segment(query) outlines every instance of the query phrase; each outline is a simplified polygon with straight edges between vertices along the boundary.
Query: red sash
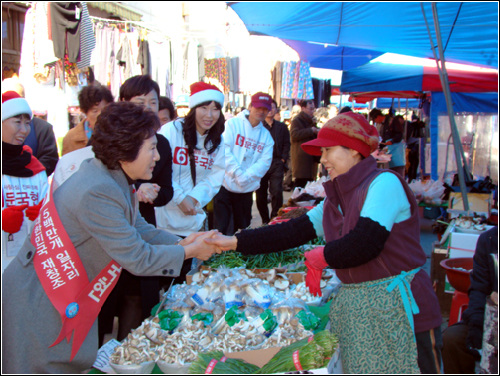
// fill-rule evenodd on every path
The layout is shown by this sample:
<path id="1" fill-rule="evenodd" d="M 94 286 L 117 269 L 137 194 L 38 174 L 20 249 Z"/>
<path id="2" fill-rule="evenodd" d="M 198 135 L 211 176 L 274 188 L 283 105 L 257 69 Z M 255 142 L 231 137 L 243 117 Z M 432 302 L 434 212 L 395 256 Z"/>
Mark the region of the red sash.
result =
<path id="1" fill-rule="evenodd" d="M 60 219 L 53 201 L 53 183 L 49 193 L 45 198 L 45 201 L 36 220 L 31 236 L 31 242 L 36 248 L 36 253 L 33 259 L 35 270 L 43 288 L 49 299 L 61 316 L 62 322 L 62 327 L 58 337 L 50 347 L 57 345 L 65 338 L 69 342 L 74 331 L 72 350 L 70 361 L 74 358 L 93 324 L 97 318 L 103 304 L 116 284 L 122 269 L 118 263 L 111 261 L 90 283 L 83 264 Z"/>

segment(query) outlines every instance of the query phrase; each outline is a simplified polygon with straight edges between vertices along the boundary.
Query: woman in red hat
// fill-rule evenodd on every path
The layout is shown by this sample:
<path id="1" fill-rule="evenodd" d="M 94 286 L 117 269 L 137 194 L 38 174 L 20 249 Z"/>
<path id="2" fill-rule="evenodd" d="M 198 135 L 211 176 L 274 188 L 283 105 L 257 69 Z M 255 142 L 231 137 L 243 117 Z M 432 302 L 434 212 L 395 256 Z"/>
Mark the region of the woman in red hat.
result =
<path id="1" fill-rule="evenodd" d="M 422 268 L 426 261 L 426 256 L 420 244 L 420 230 L 417 203 L 404 178 L 390 170 L 379 170 L 371 153 L 378 148 L 378 131 L 361 115 L 348 111 L 331 119 L 320 129 L 317 139 L 302 144 L 303 150 L 309 154 L 321 156 L 321 162 L 327 170 L 331 180 L 324 184 L 326 197 L 322 203 L 300 217 L 281 224 L 243 231 L 231 237 L 220 235 L 207 242 L 216 244 L 224 250 L 234 249 L 244 254 L 267 253 L 294 248 L 320 236 L 325 236 L 326 245 L 305 253 L 307 271 L 306 282 L 312 294 L 322 294 L 319 284 L 323 268 L 330 266 L 343 284 L 332 303 L 330 315 L 332 333 L 339 335 L 342 364 L 344 373 L 398 374 L 403 373 L 440 373 L 441 319 L 439 304 L 428 275 Z"/>

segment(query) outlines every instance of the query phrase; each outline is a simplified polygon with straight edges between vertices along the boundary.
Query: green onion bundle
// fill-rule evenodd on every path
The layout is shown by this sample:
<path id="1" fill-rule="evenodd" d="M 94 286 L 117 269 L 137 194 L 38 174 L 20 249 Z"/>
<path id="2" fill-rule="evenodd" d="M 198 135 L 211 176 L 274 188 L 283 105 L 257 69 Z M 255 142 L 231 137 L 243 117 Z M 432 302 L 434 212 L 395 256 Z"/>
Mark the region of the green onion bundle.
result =
<path id="1" fill-rule="evenodd" d="M 328 363 L 338 343 L 337 338 L 327 330 L 319 331 L 315 336 L 313 340 L 307 339 L 303 339 L 283 348 L 265 365 L 261 369 L 256 372 L 260 374 L 266 374 L 290 372 L 301 370 L 310 370 L 325 367 Z"/>
<path id="2" fill-rule="evenodd" d="M 253 374 L 260 370 L 258 366 L 251 364 L 239 359 L 225 358 L 222 351 L 213 351 L 205 353 L 199 353 L 197 359 L 189 366 L 189 374 L 205 374 L 210 366 L 209 374 Z M 226 360 L 221 361 L 223 357 Z"/>
<path id="3" fill-rule="evenodd" d="M 244 267 L 247 269 L 271 269 L 296 263 L 304 260 L 304 252 L 301 246 L 289 250 L 265 254 L 253 255 L 243 255 L 238 252 L 224 252 L 220 254 L 215 254 L 207 261 L 204 264 L 214 269 L 224 266 L 230 268 L 237 268 Z"/>

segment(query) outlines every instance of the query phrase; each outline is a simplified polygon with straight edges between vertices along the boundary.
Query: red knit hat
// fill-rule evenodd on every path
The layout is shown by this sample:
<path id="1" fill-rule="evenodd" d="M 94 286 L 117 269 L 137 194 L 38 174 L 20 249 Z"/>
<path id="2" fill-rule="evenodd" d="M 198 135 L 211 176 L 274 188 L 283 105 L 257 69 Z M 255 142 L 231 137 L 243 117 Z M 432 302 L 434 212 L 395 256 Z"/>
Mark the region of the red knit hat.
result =
<path id="1" fill-rule="evenodd" d="M 2 94 L 2 121 L 20 115 L 25 114 L 29 115 L 30 119 L 32 118 L 32 112 L 28 103 L 25 99 L 20 96 L 17 92 L 13 91 L 8 91 Z"/>
<path id="2" fill-rule="evenodd" d="M 302 144 L 302 148 L 306 153 L 317 156 L 321 155 L 320 147 L 344 146 L 357 151 L 366 158 L 368 156 L 377 149 L 379 142 L 379 136 L 376 127 L 369 124 L 369 123 L 363 115 L 352 112 L 345 112 L 327 121 L 320 130 L 316 139 Z"/>
<path id="3" fill-rule="evenodd" d="M 189 107 L 192 108 L 196 107 L 196 106 L 205 102 L 214 101 L 218 103 L 223 107 L 224 105 L 224 95 L 216 86 L 203 82 L 197 82 L 190 85 L 191 94 L 189 100 Z"/>

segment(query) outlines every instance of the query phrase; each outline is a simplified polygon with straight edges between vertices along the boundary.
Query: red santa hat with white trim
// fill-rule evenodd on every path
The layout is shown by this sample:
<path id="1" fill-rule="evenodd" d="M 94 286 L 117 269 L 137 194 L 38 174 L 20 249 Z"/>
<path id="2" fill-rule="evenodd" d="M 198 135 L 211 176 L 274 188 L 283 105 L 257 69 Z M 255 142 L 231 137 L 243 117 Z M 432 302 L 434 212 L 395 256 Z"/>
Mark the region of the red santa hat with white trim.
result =
<path id="1" fill-rule="evenodd" d="M 216 86 L 203 82 L 197 82 L 190 85 L 191 94 L 189 100 L 189 107 L 193 108 L 202 103 L 214 101 L 218 103 L 223 107 L 224 103 L 224 95 Z"/>
<path id="2" fill-rule="evenodd" d="M 13 91 L 8 91 L 2 94 L 2 121 L 6 120 L 13 117 L 24 114 L 27 114 L 31 119 L 33 115 L 30 107 L 25 99 L 20 96 L 17 92 Z"/>

